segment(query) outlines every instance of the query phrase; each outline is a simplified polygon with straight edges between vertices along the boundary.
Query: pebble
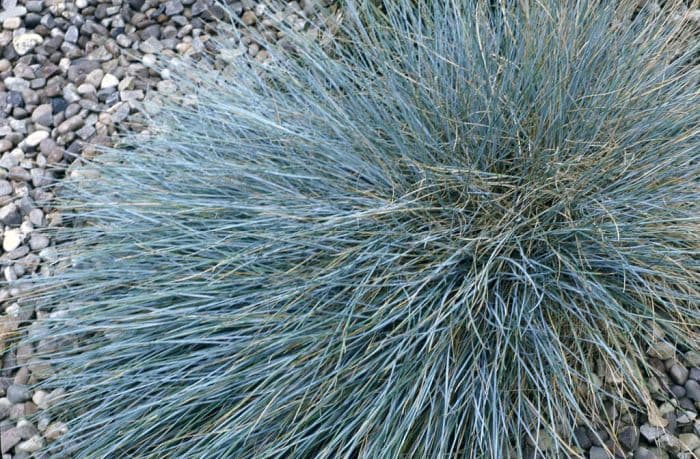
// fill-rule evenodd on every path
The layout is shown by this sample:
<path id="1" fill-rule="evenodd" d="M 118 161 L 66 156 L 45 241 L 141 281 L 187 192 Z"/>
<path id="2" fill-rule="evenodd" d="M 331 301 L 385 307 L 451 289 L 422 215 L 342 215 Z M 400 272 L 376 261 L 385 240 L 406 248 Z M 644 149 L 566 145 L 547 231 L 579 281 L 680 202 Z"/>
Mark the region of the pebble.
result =
<path id="1" fill-rule="evenodd" d="M 66 31 L 64 35 L 64 40 L 67 42 L 75 44 L 77 42 L 79 34 L 78 30 L 76 26 L 72 25 Z"/>
<path id="2" fill-rule="evenodd" d="M 700 402 L 700 383 L 694 380 L 690 379 L 685 384 L 685 388 L 687 397 L 696 402 Z"/>
<path id="3" fill-rule="evenodd" d="M 660 427 L 652 426 L 647 423 L 642 425 L 639 429 L 641 435 L 647 442 L 652 442 L 661 437 L 665 433 L 664 429 Z"/>
<path id="4" fill-rule="evenodd" d="M 29 243 L 31 250 L 35 251 L 39 251 L 48 247 L 50 242 L 47 236 L 34 232 L 33 232 L 30 238 Z"/>
<path id="5" fill-rule="evenodd" d="M 11 412 L 12 404 L 6 397 L 1 397 L 0 400 L 0 421 L 9 417 Z"/>
<path id="6" fill-rule="evenodd" d="M 661 459 L 661 456 L 660 456 L 656 454 L 651 450 L 644 447 L 641 447 L 635 451 L 634 454 L 633 458 L 636 459 Z"/>
<path id="7" fill-rule="evenodd" d="M 678 438 L 682 446 L 682 450 L 692 451 L 700 447 L 700 437 L 693 433 L 686 433 L 678 435 Z"/>
<path id="8" fill-rule="evenodd" d="M 39 124 L 43 126 L 51 126 L 53 123 L 53 112 L 51 104 L 41 104 L 36 107 L 33 111 L 31 117 L 32 122 Z"/>
<path id="9" fill-rule="evenodd" d="M 20 451 L 31 453 L 39 451 L 40 449 L 44 447 L 45 443 L 43 439 L 40 435 L 35 435 L 29 439 L 19 444 L 16 448 Z"/>
<path id="10" fill-rule="evenodd" d="M 257 18 L 256 14 L 252 11 L 247 11 L 245 12 L 244 12 L 241 19 L 244 25 L 248 26 L 252 26 L 253 25 L 257 22 Z"/>
<path id="11" fill-rule="evenodd" d="M 21 56 L 25 55 L 35 47 L 43 42 L 43 39 L 41 35 L 34 33 L 24 33 L 14 37 L 12 42 L 16 52 Z"/>
<path id="12" fill-rule="evenodd" d="M 66 434 L 68 430 L 67 426 L 62 422 L 53 422 L 45 429 L 44 435 L 48 440 L 52 441 L 57 439 L 61 436 Z"/>
<path id="13" fill-rule="evenodd" d="M 108 73 L 106 74 L 105 74 L 100 83 L 100 88 L 103 89 L 107 89 L 117 87 L 119 83 L 119 79 L 115 76 L 109 73 Z"/>
<path id="14" fill-rule="evenodd" d="M 11 194 L 13 190 L 11 183 L 6 180 L 4 180 L 0 179 L 0 197 L 2 196 L 6 196 Z"/>
<path id="15" fill-rule="evenodd" d="M 20 92 L 25 91 L 29 89 L 29 82 L 21 78 L 15 77 L 6 77 L 3 82 L 7 90 Z"/>
<path id="16" fill-rule="evenodd" d="M 634 426 L 628 426 L 621 430 L 618 436 L 621 445 L 631 451 L 636 449 L 639 444 L 639 430 Z"/>
<path id="17" fill-rule="evenodd" d="M 612 459 L 612 457 L 604 448 L 597 446 L 593 446 L 589 451 L 589 458 L 592 459 Z"/>
<path id="18" fill-rule="evenodd" d="M 61 123 L 57 128 L 57 132 L 60 134 L 65 134 L 71 131 L 75 131 L 84 125 L 84 121 L 83 117 L 79 115 L 76 115 L 70 118 L 69 118 Z"/>
<path id="19" fill-rule="evenodd" d="M 157 89 L 159 93 L 166 94 L 171 94 L 175 92 L 176 92 L 177 88 L 176 84 L 172 81 L 170 80 L 163 80 L 157 83 Z"/>
<path id="20" fill-rule="evenodd" d="M 683 385 L 688 379 L 689 374 L 689 370 L 683 366 L 678 363 L 674 363 L 669 371 L 671 378 L 676 384 Z"/>
<path id="21" fill-rule="evenodd" d="M 31 395 L 30 391 L 27 386 L 23 385 L 15 384 L 11 384 L 6 390 L 6 396 L 9 401 L 16 404 L 24 402 L 31 399 Z"/>
<path id="22" fill-rule="evenodd" d="M 16 427 L 14 427 L 7 429 L 0 429 L 0 450 L 2 454 L 9 452 L 13 447 L 19 443 L 22 439 Z"/>
<path id="23" fill-rule="evenodd" d="M 19 434 L 22 439 L 28 439 L 39 433 L 38 429 L 30 422 L 25 419 L 22 419 L 18 421 L 16 429 L 18 430 Z"/>
<path id="24" fill-rule="evenodd" d="M 12 229 L 5 232 L 3 239 L 3 249 L 5 252 L 9 252 L 17 248 L 21 243 L 22 238 L 19 229 Z"/>
<path id="25" fill-rule="evenodd" d="M 49 136 L 48 132 L 41 130 L 39 130 L 32 133 L 25 139 L 25 143 L 30 147 L 34 147 L 38 146 L 41 142 Z"/>
<path id="26" fill-rule="evenodd" d="M 8 30 L 13 30 L 18 29 L 21 25 L 21 19 L 18 17 L 12 17 L 5 19 L 2 23 L 2 28 Z"/>
<path id="27" fill-rule="evenodd" d="M 170 0 L 165 3 L 165 14 L 169 16 L 173 16 L 179 14 L 183 12 L 184 8 L 182 4 L 179 0 Z"/>
<path id="28" fill-rule="evenodd" d="M 0 221 L 5 225 L 12 226 L 17 225 L 21 223 L 21 217 L 18 209 L 15 203 L 10 203 L 0 208 Z M 8 243 L 8 248 L 10 245 Z"/>
<path id="29" fill-rule="evenodd" d="M 10 140 L 6 139 L 0 139 L 0 153 L 3 153 L 9 150 L 13 147 L 13 144 Z"/>

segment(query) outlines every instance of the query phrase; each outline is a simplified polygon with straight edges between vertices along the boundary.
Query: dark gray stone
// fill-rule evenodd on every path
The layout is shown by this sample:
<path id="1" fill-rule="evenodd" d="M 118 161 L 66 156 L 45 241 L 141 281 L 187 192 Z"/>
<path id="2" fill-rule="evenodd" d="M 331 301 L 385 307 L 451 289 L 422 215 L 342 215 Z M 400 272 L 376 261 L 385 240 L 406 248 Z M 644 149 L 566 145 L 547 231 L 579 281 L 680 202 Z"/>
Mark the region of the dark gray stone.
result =
<path id="1" fill-rule="evenodd" d="M 92 71 L 100 67 L 100 63 L 98 61 L 85 58 L 81 58 L 76 60 L 72 62 L 68 69 L 67 73 L 67 77 L 69 81 L 74 82 L 80 77 L 86 75 Z"/>
<path id="2" fill-rule="evenodd" d="M 612 459 L 613 456 L 608 453 L 604 448 L 598 446 L 594 446 L 590 449 L 589 454 L 589 458 L 592 459 Z"/>
<path id="3" fill-rule="evenodd" d="M 5 225 L 13 226 L 14 225 L 19 225 L 21 222 L 21 216 L 17 207 L 14 203 L 10 203 L 0 208 L 0 221 Z"/>
<path id="4" fill-rule="evenodd" d="M 639 430 L 634 426 L 627 426 L 618 433 L 618 439 L 621 445 L 628 450 L 631 451 L 635 450 L 639 444 Z"/>
<path id="5" fill-rule="evenodd" d="M 694 401 L 700 401 L 700 383 L 694 380 L 690 379 L 685 383 L 685 388 L 687 397 Z"/>
<path id="6" fill-rule="evenodd" d="M 674 363 L 671 367 L 669 371 L 671 378 L 676 384 L 683 385 L 688 379 L 689 374 L 689 370 L 685 367 L 678 363 Z"/>

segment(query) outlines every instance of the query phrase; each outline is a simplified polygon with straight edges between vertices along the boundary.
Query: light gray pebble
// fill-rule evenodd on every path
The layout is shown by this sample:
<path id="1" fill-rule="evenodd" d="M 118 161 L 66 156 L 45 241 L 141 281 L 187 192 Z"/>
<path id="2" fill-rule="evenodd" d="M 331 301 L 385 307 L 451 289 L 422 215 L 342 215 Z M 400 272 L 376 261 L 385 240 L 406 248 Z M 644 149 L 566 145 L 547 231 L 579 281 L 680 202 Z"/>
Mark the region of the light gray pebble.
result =
<path id="1" fill-rule="evenodd" d="M 66 31 L 64 38 L 65 41 L 75 44 L 78 40 L 79 32 L 77 27 L 73 25 L 71 25 Z"/>
<path id="2" fill-rule="evenodd" d="M 13 143 L 10 140 L 6 139 L 0 139 L 0 153 L 3 153 L 8 151 L 13 147 Z"/>
<path id="3" fill-rule="evenodd" d="M 50 262 L 55 262 L 58 256 L 56 249 L 52 247 L 48 247 L 44 249 L 43 249 L 39 252 L 39 256 L 45 261 Z"/>
<path id="4" fill-rule="evenodd" d="M 17 427 L 16 427 L 22 439 L 28 439 L 35 435 L 39 434 L 38 430 L 32 423 L 25 419 L 18 420 Z"/>
<path id="5" fill-rule="evenodd" d="M 7 397 L 4 397 L 0 398 L 0 421 L 1 421 L 9 417 L 10 415 L 12 404 Z"/>
<path id="6" fill-rule="evenodd" d="M 79 115 L 75 115 L 67 119 L 60 124 L 57 128 L 57 132 L 60 134 L 65 134 L 69 132 L 74 131 L 82 127 L 84 123 L 83 117 Z"/>
<path id="7" fill-rule="evenodd" d="M 660 427 L 651 426 L 650 424 L 646 423 L 639 428 L 640 435 L 648 442 L 653 442 L 664 434 L 664 429 Z"/>
<path id="8" fill-rule="evenodd" d="M 9 17 L 2 22 L 2 28 L 9 30 L 13 30 L 18 29 L 21 25 L 21 18 L 17 17 Z"/>
<path id="9" fill-rule="evenodd" d="M 104 76 L 104 72 L 101 68 L 97 68 L 88 74 L 85 79 L 85 83 L 89 84 L 96 88 L 99 86 Z"/>
<path id="10" fill-rule="evenodd" d="M 44 439 L 39 435 L 35 435 L 29 439 L 17 445 L 16 448 L 20 451 L 29 453 L 33 453 L 38 451 L 45 446 Z"/>
<path id="11" fill-rule="evenodd" d="M 29 245 L 32 250 L 37 251 L 44 249 L 49 246 L 49 241 L 48 237 L 39 233 L 34 232 L 31 236 L 29 241 Z"/>
<path id="12" fill-rule="evenodd" d="M 157 83 L 157 91 L 163 94 L 170 94 L 174 93 L 177 89 L 176 85 L 173 81 L 169 80 L 162 80 Z"/>
<path id="13" fill-rule="evenodd" d="M 117 87 L 119 83 L 119 79 L 115 76 L 109 73 L 108 73 L 103 76 L 103 77 L 100 83 L 100 88 L 103 89 L 107 89 Z"/>
<path id="14" fill-rule="evenodd" d="M 8 177 L 12 180 L 29 182 L 31 180 L 31 176 L 29 171 L 22 167 L 16 166 L 11 168 L 10 167 Z"/>
<path id="15" fill-rule="evenodd" d="M 86 140 L 94 135 L 96 131 L 95 127 L 91 125 L 87 125 L 85 126 L 84 126 L 80 129 L 76 131 L 76 133 L 82 140 Z"/>
<path id="16" fill-rule="evenodd" d="M 173 16 L 181 13 L 184 9 L 183 4 L 178 0 L 170 0 L 165 3 L 165 14 L 169 16 Z"/>
<path id="17" fill-rule="evenodd" d="M 6 389 L 6 396 L 8 400 L 12 403 L 21 403 L 31 399 L 31 393 L 28 387 L 24 385 L 12 384 Z"/>
<path id="18" fill-rule="evenodd" d="M 8 252 L 4 255 L 7 259 L 12 260 L 16 260 L 23 257 L 28 253 L 29 249 L 27 246 L 21 245 L 15 249 L 9 252 Z"/>
<path id="19" fill-rule="evenodd" d="M 163 48 L 163 46 L 157 38 L 153 37 L 149 37 L 148 39 L 139 43 L 139 48 L 143 53 L 156 54 L 160 52 Z"/>
<path id="20" fill-rule="evenodd" d="M 3 455 L 11 450 L 19 443 L 22 439 L 19 432 L 16 427 L 12 427 L 8 429 L 0 429 L 0 450 Z"/>
<path id="21" fill-rule="evenodd" d="M 32 168 L 30 174 L 32 179 L 32 183 L 34 187 L 39 188 L 49 185 L 52 181 L 53 177 L 51 172 L 41 168 Z"/>
<path id="22" fill-rule="evenodd" d="M 0 196 L 6 196 L 11 194 L 13 190 L 11 183 L 6 180 L 1 180 L 0 178 Z"/>
<path id="23" fill-rule="evenodd" d="M 39 145 L 41 141 L 49 137 L 49 133 L 45 131 L 41 130 L 37 130 L 30 134 L 25 140 L 26 145 L 33 148 Z"/>
<path id="24" fill-rule="evenodd" d="M 43 211 L 40 209 L 36 208 L 29 211 L 29 221 L 36 227 L 43 227 L 45 223 Z"/>
<path id="25" fill-rule="evenodd" d="M 31 116 L 32 122 L 45 126 L 51 126 L 53 123 L 53 117 L 52 108 L 51 104 L 41 104 L 36 107 L 33 111 Z"/>
<path id="26" fill-rule="evenodd" d="M 25 91 L 30 89 L 30 83 L 22 78 L 14 77 L 8 77 L 3 80 L 5 86 L 7 90 L 12 91 L 16 91 L 20 92 Z"/>

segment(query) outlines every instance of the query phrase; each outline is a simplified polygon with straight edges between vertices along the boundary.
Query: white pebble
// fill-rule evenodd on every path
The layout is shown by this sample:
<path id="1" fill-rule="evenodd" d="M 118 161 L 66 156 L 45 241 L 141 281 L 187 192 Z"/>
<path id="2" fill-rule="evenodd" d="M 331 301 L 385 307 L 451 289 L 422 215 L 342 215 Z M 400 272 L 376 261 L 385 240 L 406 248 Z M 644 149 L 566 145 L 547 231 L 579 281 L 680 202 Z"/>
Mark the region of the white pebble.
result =
<path id="1" fill-rule="evenodd" d="M 119 80 L 113 75 L 109 73 L 105 74 L 101 81 L 100 86 L 101 89 L 105 89 L 112 88 L 118 86 L 119 82 Z"/>
<path id="2" fill-rule="evenodd" d="M 26 137 L 25 141 L 26 145 L 31 147 L 35 147 L 39 145 L 41 141 L 45 139 L 49 136 L 48 132 L 42 130 L 38 130 Z"/>
<path id="3" fill-rule="evenodd" d="M 21 242 L 21 234 L 19 229 L 12 229 L 5 232 L 3 240 L 3 250 L 7 252 L 11 251 L 15 249 L 20 246 Z"/>
<path id="4" fill-rule="evenodd" d="M 44 441 L 40 435 L 34 435 L 29 439 L 19 444 L 16 448 L 20 451 L 31 453 L 40 450 L 44 445 Z"/>
<path id="5" fill-rule="evenodd" d="M 43 42 L 43 38 L 39 34 L 33 33 L 26 33 L 17 36 L 13 38 L 13 45 L 17 53 L 21 56 L 26 54 L 30 51 L 36 46 Z"/>

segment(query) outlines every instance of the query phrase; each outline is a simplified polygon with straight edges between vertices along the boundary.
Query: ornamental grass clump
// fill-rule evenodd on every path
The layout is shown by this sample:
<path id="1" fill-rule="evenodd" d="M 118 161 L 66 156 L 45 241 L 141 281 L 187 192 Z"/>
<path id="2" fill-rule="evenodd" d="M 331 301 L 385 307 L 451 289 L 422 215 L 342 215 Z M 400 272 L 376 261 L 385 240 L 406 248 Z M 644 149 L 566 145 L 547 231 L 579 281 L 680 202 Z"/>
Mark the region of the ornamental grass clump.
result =
<path id="1" fill-rule="evenodd" d="M 640 417 L 653 405 L 645 378 L 652 370 L 646 355 L 661 336 L 679 350 L 698 349 L 700 334 L 700 74 L 692 24 L 673 12 L 637 8 L 637 2 L 560 1 L 502 2 L 396 0 L 375 4 L 347 1 L 336 37 L 323 43 L 287 29 L 285 49 L 269 45 L 270 60 L 264 64 L 235 55 L 235 34 L 219 37 L 220 58 L 172 62 L 172 75 L 183 96 L 173 96 L 150 121 L 149 135 L 132 135 L 87 166 L 100 174 L 84 174 L 65 185 L 61 203 L 70 224 L 59 232 L 63 257 L 52 277 L 37 281 L 36 299 L 42 308 L 57 311 L 42 325 L 55 342 L 71 342 L 51 356 L 57 375 L 43 384 L 67 388 L 67 397 L 54 409 L 71 429 L 51 450 L 69 447 L 77 457 L 363 457 L 370 458 L 521 457 L 533 449 L 553 458 L 576 454 L 575 425 L 614 429 L 602 402 L 624 403 Z"/>

